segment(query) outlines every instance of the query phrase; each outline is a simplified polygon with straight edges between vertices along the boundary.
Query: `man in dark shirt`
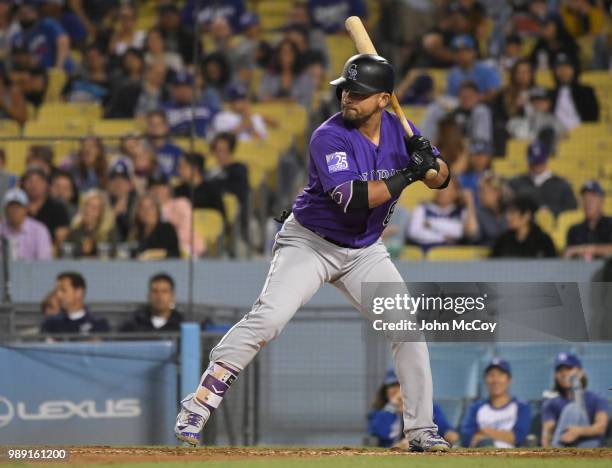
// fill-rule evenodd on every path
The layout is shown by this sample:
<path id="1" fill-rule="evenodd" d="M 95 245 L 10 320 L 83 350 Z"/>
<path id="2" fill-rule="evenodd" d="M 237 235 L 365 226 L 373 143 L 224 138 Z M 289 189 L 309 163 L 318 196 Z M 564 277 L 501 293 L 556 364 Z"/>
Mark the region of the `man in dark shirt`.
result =
<path id="1" fill-rule="evenodd" d="M 37 167 L 33 167 L 28 169 L 22 178 L 22 186 L 28 197 L 29 202 L 28 209 L 29 215 L 42 223 L 47 227 L 56 245 L 60 245 L 65 238 L 68 232 L 70 221 L 66 207 L 60 202 L 50 197 L 50 187 L 48 177 L 43 170 Z"/>
<path id="2" fill-rule="evenodd" d="M 191 200 L 193 190 L 193 198 L 192 203 L 194 208 L 209 208 L 218 210 L 225 218 L 225 212 L 220 190 L 215 184 L 205 180 L 204 175 L 204 157 L 198 153 L 188 153 L 180 160 L 179 167 L 179 176 L 182 183 L 176 188 L 174 193 L 175 197 L 184 197 Z"/>
<path id="3" fill-rule="evenodd" d="M 142 332 L 157 331 L 172 332 L 180 330 L 180 325 L 183 320 L 182 316 L 175 308 L 175 286 L 173 278 L 165 273 L 159 273 L 150 278 L 149 282 L 148 303 L 143 307 L 136 310 L 128 320 L 121 325 L 120 331 L 127 332 Z"/>
<path id="4" fill-rule="evenodd" d="M 525 196 L 519 196 L 509 203 L 506 214 L 508 230 L 504 233 L 496 240 L 492 250 L 491 257 L 518 257 L 529 258 L 556 257 L 556 252 L 552 239 L 535 223 L 535 214 L 537 207 L 535 201 Z"/>
<path id="5" fill-rule="evenodd" d="M 581 189 L 582 205 L 585 217 L 584 221 L 571 227 L 567 234 L 567 249 L 565 253 L 565 257 L 581 257 L 586 259 L 590 259 L 594 257 L 604 257 L 612 254 L 612 218 L 603 214 L 605 193 L 600 184 L 595 180 L 589 180 L 583 184 Z"/>
<path id="6" fill-rule="evenodd" d="M 542 141 L 536 141 L 529 146 L 527 157 L 529 168 L 529 173 L 518 176 L 510 180 L 509 184 L 514 193 L 518 195 L 526 195 L 531 197 L 537 202 L 539 207 L 546 206 L 556 216 L 563 211 L 574 210 L 578 205 L 571 186 L 565 179 L 552 173 L 548 165 L 549 149 Z"/>
<path id="7" fill-rule="evenodd" d="M 56 287 L 57 295 L 61 308 L 61 312 L 46 319 L 43 323 L 41 329 L 42 333 L 77 333 L 83 335 L 88 335 L 91 333 L 101 333 L 109 331 L 109 325 L 106 319 L 97 317 L 93 315 L 89 312 L 84 304 L 84 300 L 86 292 L 86 283 L 84 278 L 80 273 L 74 272 L 63 272 L 58 275 L 56 281 Z"/>

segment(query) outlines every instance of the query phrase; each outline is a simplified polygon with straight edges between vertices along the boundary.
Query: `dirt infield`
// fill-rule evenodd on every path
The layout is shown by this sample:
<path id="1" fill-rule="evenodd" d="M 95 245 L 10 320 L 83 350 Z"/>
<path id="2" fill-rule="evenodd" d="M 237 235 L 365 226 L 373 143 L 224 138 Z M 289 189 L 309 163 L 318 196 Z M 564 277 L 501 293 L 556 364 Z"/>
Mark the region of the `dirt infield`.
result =
<path id="1" fill-rule="evenodd" d="M 399 450 L 378 449 L 342 448 L 254 448 L 204 447 L 195 448 L 175 447 L 124 447 L 95 446 L 91 447 L 71 447 L 69 464 L 83 465 L 96 464 L 116 464 L 155 462 L 220 461 L 232 461 L 260 459 L 299 459 L 362 456 L 381 457 L 402 455 L 408 457 L 443 457 L 449 454 L 426 454 L 410 453 Z M 457 449 L 452 452 L 452 457 L 500 457 L 523 458 L 529 457 L 542 458 L 569 458 L 612 459 L 612 449 L 579 450 L 575 449 L 523 449 L 509 450 L 481 449 L 477 450 Z"/>

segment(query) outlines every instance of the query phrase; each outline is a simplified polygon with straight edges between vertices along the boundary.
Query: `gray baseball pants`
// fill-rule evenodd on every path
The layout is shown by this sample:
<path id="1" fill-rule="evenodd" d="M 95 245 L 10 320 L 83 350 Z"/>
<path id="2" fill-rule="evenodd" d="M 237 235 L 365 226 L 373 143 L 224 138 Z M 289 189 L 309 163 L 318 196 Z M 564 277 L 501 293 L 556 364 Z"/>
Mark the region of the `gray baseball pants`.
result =
<path id="1" fill-rule="evenodd" d="M 250 312 L 227 332 L 210 354 L 210 362 L 222 362 L 241 370 L 245 368 L 265 344 L 277 337 L 299 308 L 305 304 L 324 283 L 328 282 L 338 288 L 358 310 L 368 318 L 373 318 L 367 304 L 362 305 L 361 286 L 363 282 L 387 282 L 402 283 L 403 279 L 393 264 L 385 247 L 380 240 L 371 246 L 360 249 L 341 248 L 327 241 L 304 227 L 291 215 L 277 235 L 270 269 L 261 293 Z M 394 342 L 391 346 L 397 376 L 400 383 L 404 405 L 404 431 L 409 440 L 415 437 L 423 430 L 436 428 L 433 422 L 432 381 L 427 344 L 422 341 L 410 342 Z"/>

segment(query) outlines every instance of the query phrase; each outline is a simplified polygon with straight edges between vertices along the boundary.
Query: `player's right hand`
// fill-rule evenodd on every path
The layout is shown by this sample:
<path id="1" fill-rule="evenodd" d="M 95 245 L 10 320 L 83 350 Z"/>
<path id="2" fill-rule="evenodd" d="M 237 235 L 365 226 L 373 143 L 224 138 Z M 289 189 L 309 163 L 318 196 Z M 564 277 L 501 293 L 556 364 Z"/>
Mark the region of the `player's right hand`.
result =
<path id="1" fill-rule="evenodd" d="M 416 135 L 409 138 L 405 138 L 406 149 L 410 157 L 410 162 L 405 169 L 409 174 L 409 175 L 417 180 L 423 180 L 430 169 L 434 169 L 437 173 L 440 168 L 430 142 L 424 136 Z"/>

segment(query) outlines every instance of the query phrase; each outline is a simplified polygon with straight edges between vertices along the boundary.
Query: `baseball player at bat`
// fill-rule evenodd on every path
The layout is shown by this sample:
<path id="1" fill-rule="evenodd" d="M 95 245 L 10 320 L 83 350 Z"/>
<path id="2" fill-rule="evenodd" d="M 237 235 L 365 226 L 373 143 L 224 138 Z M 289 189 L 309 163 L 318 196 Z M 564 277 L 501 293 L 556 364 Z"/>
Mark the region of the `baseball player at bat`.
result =
<path id="1" fill-rule="evenodd" d="M 315 129 L 310 141 L 309 184 L 295 200 L 292 215 L 284 216 L 283 225 L 276 238 L 270 268 L 262 290 L 251 311 L 228 332 L 211 352 L 209 364 L 197 389 L 182 400 L 175 428 L 176 438 L 194 445 L 198 444 L 202 428 L 223 399 L 227 390 L 263 346 L 277 337 L 296 312 L 326 282 L 336 286 L 358 310 L 371 319 L 369 305 L 361 297 L 361 287 L 364 282 L 404 283 L 381 240 L 381 234 L 388 223 L 401 193 L 410 184 L 423 180 L 430 188 L 439 189 L 447 186 L 450 176 L 448 167 L 436 148 L 410 123 L 414 136 L 407 137 L 398 118 L 385 110 L 394 87 L 394 70 L 387 60 L 377 55 L 359 54 L 346 61 L 341 77 L 331 82 L 341 102 L 341 110 Z M 404 430 L 412 451 L 448 451 L 449 445 L 438 433 L 432 415 L 432 382 L 428 351 L 425 341 L 392 343 L 392 353 L 404 403 Z M 433 168 L 438 175 L 425 181 L 425 173 Z"/>

